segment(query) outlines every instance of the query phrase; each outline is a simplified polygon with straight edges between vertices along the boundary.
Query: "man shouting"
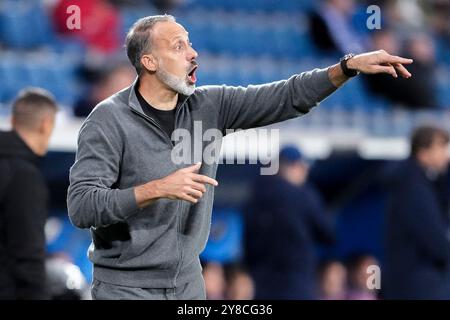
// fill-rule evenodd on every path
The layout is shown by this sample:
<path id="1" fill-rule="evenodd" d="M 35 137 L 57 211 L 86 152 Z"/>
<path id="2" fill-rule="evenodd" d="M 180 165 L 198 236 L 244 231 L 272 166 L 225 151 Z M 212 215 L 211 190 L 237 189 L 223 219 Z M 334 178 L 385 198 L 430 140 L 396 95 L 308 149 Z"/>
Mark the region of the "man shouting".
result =
<path id="1" fill-rule="evenodd" d="M 248 129 L 286 120 L 305 114 L 350 78 L 360 73 L 388 73 L 395 77 L 399 74 L 405 77 L 411 76 L 402 64 L 410 64 L 412 60 L 390 55 L 382 50 L 354 56 L 349 54 L 338 63 L 325 69 L 317 69 L 277 82 L 247 87 L 209 86 L 196 88 L 197 53 L 190 43 L 188 33 L 171 15 L 145 17 L 137 21 L 128 33 L 126 41 L 127 54 L 138 75 L 132 85 L 99 103 L 83 124 L 79 134 L 77 156 L 70 173 L 70 186 L 68 192 L 68 210 L 72 223 L 79 228 L 91 228 L 93 241 L 89 251 L 89 256 L 94 265 L 94 280 L 92 294 L 94 299 L 205 299 L 205 293 L 199 258 L 209 236 L 217 163 L 180 163 L 173 160 L 174 143 L 172 134 L 181 129 L 193 132 L 194 121 L 201 121 L 203 133 L 209 129 L 219 129 L 224 135 L 227 129 Z M 220 139 L 211 143 L 221 144 Z M 209 143 L 202 143 L 203 150 Z"/>

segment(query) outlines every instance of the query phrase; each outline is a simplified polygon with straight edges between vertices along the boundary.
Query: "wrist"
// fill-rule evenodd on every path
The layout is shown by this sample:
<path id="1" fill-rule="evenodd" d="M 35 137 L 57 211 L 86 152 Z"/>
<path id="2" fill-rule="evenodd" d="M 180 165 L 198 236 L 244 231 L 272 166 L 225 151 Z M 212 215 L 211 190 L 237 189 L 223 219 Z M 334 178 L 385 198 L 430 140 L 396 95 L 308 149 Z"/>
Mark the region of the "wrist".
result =
<path id="1" fill-rule="evenodd" d="M 349 78 L 344 74 L 340 65 L 339 63 L 328 68 L 328 75 L 329 79 L 333 85 L 337 88 L 338 88 L 344 84 Z"/>
<path id="2" fill-rule="evenodd" d="M 342 72 L 345 76 L 350 78 L 355 76 L 359 74 L 357 63 L 356 65 L 357 59 L 354 54 L 348 54 L 346 55 L 340 59 L 340 65 Z"/>
<path id="3" fill-rule="evenodd" d="M 162 187 L 162 181 L 161 179 L 157 179 L 149 182 L 145 184 L 145 191 L 147 200 L 154 200 L 165 197 L 165 195 L 164 191 Z"/>
<path id="4" fill-rule="evenodd" d="M 348 60 L 347 61 L 347 68 L 351 70 L 359 71 L 356 63 L 356 57 L 357 56 L 353 57 Z"/>

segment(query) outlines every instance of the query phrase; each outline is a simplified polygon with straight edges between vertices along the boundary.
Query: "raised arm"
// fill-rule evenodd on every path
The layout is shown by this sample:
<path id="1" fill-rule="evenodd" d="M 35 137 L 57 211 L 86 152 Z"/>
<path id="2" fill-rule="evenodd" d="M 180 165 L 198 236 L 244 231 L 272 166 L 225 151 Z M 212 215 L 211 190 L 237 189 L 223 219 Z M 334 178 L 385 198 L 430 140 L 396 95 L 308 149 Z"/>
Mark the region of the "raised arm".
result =
<path id="1" fill-rule="evenodd" d="M 324 69 L 316 69 L 293 76 L 289 79 L 261 85 L 251 85 L 247 87 L 211 86 L 203 88 L 211 97 L 215 97 L 217 102 L 220 106 L 219 121 L 223 131 L 227 129 L 245 129 L 267 125 L 286 120 L 305 114 L 311 109 L 345 83 L 349 78 L 343 71 L 341 62 Z M 367 74 L 387 73 L 396 78 L 399 74 L 407 79 L 412 76 L 403 65 L 412 63 L 412 60 L 388 54 L 383 49 L 354 56 L 345 62 L 348 69 Z"/>

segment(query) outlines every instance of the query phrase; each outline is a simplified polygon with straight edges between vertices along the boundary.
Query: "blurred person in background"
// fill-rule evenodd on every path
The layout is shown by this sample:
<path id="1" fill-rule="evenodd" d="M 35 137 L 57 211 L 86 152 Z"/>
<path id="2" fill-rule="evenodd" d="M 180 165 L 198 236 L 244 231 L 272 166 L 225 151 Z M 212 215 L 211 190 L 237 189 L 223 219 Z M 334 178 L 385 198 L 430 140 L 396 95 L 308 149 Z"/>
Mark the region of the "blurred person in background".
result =
<path id="1" fill-rule="evenodd" d="M 93 73 L 98 75 L 94 75 L 94 82 L 89 90 L 87 97 L 81 97 L 76 103 L 74 107 L 74 115 L 77 117 L 87 117 L 95 105 L 115 93 L 129 86 L 135 78 L 135 73 L 131 67 L 127 64 L 120 63 L 111 67 L 106 67 L 99 71 Z"/>
<path id="2" fill-rule="evenodd" d="M 349 52 L 358 53 L 363 52 L 366 47 L 365 40 L 352 24 L 352 15 L 355 10 L 355 0 L 321 0 L 316 10 L 310 13 L 310 30 L 312 39 L 317 47 L 326 53 L 336 54 L 337 53 L 341 54 Z"/>
<path id="3" fill-rule="evenodd" d="M 336 260 L 330 260 L 322 263 L 318 269 L 319 275 L 319 298 L 322 300 L 345 300 L 347 297 L 347 270 L 344 265 L 340 261 Z"/>
<path id="4" fill-rule="evenodd" d="M 403 51 L 414 59 L 415 63 L 411 66 L 410 70 L 415 76 L 407 81 L 403 79 L 395 79 L 381 74 L 370 77 L 365 77 L 369 89 L 375 94 L 386 98 L 393 103 L 399 106 L 414 110 L 440 107 L 437 100 L 435 69 L 434 71 L 435 57 L 434 45 L 432 38 L 426 33 L 420 33 L 412 35 L 404 41 L 405 45 L 404 49 L 401 47 L 402 39 L 393 31 L 389 29 L 374 32 L 372 38 L 372 44 L 374 48 L 382 48 L 395 54 L 399 54 Z"/>
<path id="5" fill-rule="evenodd" d="M 411 32 L 411 30 L 424 30 L 426 27 L 426 19 L 423 5 L 427 2 L 419 0 L 366 0 L 366 5 L 377 5 L 380 7 L 382 15 L 382 29 L 387 29 L 392 30 L 398 34 L 402 34 Z"/>
<path id="6" fill-rule="evenodd" d="M 206 299 L 211 300 L 221 300 L 225 298 L 226 285 L 225 272 L 223 267 L 220 263 L 216 262 L 208 262 L 204 264 L 202 273 L 205 283 Z"/>
<path id="7" fill-rule="evenodd" d="M 317 298 L 314 277 L 316 267 L 315 244 L 320 243 L 331 243 L 333 239 L 333 230 L 330 218 L 326 216 L 320 196 L 307 182 L 309 167 L 305 158 L 296 147 L 286 146 L 279 152 L 279 174 L 271 176 L 260 176 L 256 182 L 245 215 L 245 231 L 244 236 L 246 261 L 251 275 L 255 283 L 255 299 L 313 299 Z"/>
<path id="8" fill-rule="evenodd" d="M 416 32 L 407 38 L 404 52 L 412 57 L 415 62 L 411 69 L 414 76 L 411 82 L 405 81 L 399 81 L 403 84 L 408 87 L 408 94 L 405 95 L 404 103 L 411 109 L 429 109 L 441 107 L 437 99 L 436 62 L 436 55 L 435 44 L 430 34 L 423 32 Z"/>
<path id="9" fill-rule="evenodd" d="M 182 5 L 185 1 L 186 0 L 152 0 L 148 1 L 151 2 L 157 9 L 161 14 L 165 14 L 172 11 L 173 10 Z"/>
<path id="10" fill-rule="evenodd" d="M 382 283 L 383 297 L 387 299 L 450 299 L 450 288 L 448 278 L 450 253 L 449 232 L 449 192 L 447 171 L 449 147 L 449 135 L 445 130 L 431 126 L 423 126 L 415 130 L 411 139 L 411 156 L 399 164 L 392 176 L 390 186 L 390 194 L 386 225 L 386 262 L 382 274 Z"/>
<path id="11" fill-rule="evenodd" d="M 428 11 L 429 15 L 430 24 L 436 34 L 441 38 L 448 44 L 450 41 L 450 2 L 447 0 L 435 0 L 427 2 L 430 8 Z"/>
<path id="12" fill-rule="evenodd" d="M 39 170 L 38 165 L 39 158 L 45 155 L 54 126 L 57 106 L 52 96 L 43 89 L 31 88 L 20 92 L 13 103 L 12 110 L 12 131 L 0 132 L 0 280 L 0 299 L 45 299 L 49 297 L 46 289 L 45 264 L 45 240 L 44 227 L 48 212 L 48 190 L 43 176 Z"/>
<path id="13" fill-rule="evenodd" d="M 235 264 L 231 264 L 223 265 L 218 262 L 210 261 L 203 264 L 203 275 L 205 283 L 206 297 L 209 300 L 221 300 L 225 299 L 230 300 L 249 300 L 254 298 L 254 292 L 253 281 L 243 267 Z"/>
<path id="14" fill-rule="evenodd" d="M 369 276 L 373 274 L 370 271 L 369 267 L 374 266 L 379 266 L 379 263 L 376 258 L 371 255 L 367 254 L 354 254 L 349 258 L 347 263 L 348 277 L 348 288 L 347 299 L 352 300 L 377 300 L 377 294 L 376 290 L 369 288 L 368 284 Z"/>
<path id="15" fill-rule="evenodd" d="M 91 300 L 89 285 L 85 278 L 80 270 L 80 268 L 63 256 L 57 254 L 47 257 L 46 262 L 46 273 L 48 294 L 49 294 L 51 300 Z"/>
<path id="16" fill-rule="evenodd" d="M 226 275 L 227 280 L 226 299 L 231 300 L 250 300 L 254 298 L 254 285 L 252 279 L 248 273 L 242 266 L 236 265 L 230 265 L 227 269 Z"/>

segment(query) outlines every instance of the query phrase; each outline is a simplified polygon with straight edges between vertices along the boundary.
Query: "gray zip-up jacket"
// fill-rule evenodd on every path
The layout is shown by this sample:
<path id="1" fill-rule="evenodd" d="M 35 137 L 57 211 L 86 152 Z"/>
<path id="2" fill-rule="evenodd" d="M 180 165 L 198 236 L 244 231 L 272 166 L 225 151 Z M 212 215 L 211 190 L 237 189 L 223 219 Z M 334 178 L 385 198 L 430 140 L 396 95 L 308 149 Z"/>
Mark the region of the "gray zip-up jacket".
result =
<path id="1" fill-rule="evenodd" d="M 70 185 L 68 191 L 68 211 L 72 223 L 79 228 L 90 228 L 93 242 L 89 250 L 89 257 L 94 265 L 94 278 L 104 282 L 132 287 L 151 288 L 173 288 L 187 283 L 200 276 L 201 270 L 199 255 L 204 248 L 209 235 L 214 191 L 212 186 L 206 184 L 207 190 L 196 205 L 180 200 L 161 199 L 141 210 L 137 205 L 133 188 L 152 180 L 164 177 L 189 164 L 179 165 L 171 161 L 171 153 L 174 147 L 169 137 L 154 120 L 145 115 L 137 99 L 134 88 L 136 81 L 133 85 L 117 93 L 98 104 L 82 125 L 79 133 L 76 160 L 70 171 Z M 262 126 L 296 117 L 306 113 L 336 89 L 329 80 L 327 69 L 316 69 L 285 80 L 262 85 L 254 85 L 246 87 L 212 86 L 198 87 L 190 97 L 180 97 L 175 116 L 175 128 L 183 128 L 193 132 L 194 121 L 201 121 L 203 132 L 211 128 L 220 129 L 224 134 L 226 129 L 244 129 Z M 199 173 L 215 178 L 217 165 L 203 163 Z M 203 143 L 203 149 L 209 144 Z"/>

